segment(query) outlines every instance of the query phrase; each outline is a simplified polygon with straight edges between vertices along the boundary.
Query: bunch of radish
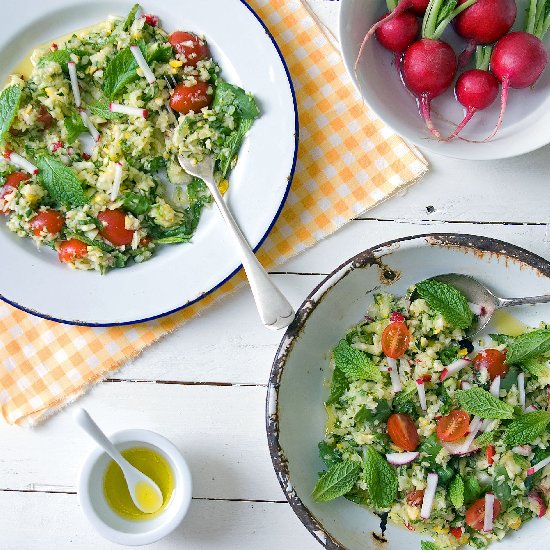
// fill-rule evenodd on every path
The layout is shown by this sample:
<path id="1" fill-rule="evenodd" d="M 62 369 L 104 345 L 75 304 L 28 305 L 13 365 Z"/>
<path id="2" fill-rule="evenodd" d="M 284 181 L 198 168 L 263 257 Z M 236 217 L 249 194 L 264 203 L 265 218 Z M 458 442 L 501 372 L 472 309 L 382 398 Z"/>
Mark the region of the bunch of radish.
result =
<path id="1" fill-rule="evenodd" d="M 515 0 L 387 0 L 388 13 L 373 25 L 362 42 L 355 65 L 356 71 L 365 46 L 373 35 L 385 49 L 393 53 L 404 83 L 417 99 L 420 112 L 430 133 L 439 140 L 449 141 L 457 137 L 476 112 L 487 108 L 494 103 L 501 87 L 501 107 L 498 120 L 493 131 L 483 142 L 491 140 L 499 130 L 506 110 L 509 88 L 526 88 L 535 84 L 549 61 L 542 39 L 550 26 L 550 0 L 530 0 L 524 32 L 510 32 L 516 18 L 517 10 Z M 430 103 L 449 89 L 455 83 L 455 97 L 465 109 L 464 118 L 449 136 L 443 138 L 431 120 Z M 467 41 L 465 48 L 458 58 L 450 45 L 440 38 L 451 22 L 456 33 Z M 468 65 L 475 51 L 475 67 L 465 71 L 455 80 L 458 71 Z M 424 14 L 421 24 L 417 17 Z"/>

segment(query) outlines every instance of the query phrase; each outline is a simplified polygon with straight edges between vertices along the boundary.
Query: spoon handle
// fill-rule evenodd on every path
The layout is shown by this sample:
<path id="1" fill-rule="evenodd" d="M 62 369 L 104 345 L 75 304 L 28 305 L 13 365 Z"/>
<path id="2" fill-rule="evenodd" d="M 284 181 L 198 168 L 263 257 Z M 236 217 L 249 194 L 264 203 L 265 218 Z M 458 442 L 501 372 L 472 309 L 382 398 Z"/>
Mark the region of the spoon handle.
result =
<path id="1" fill-rule="evenodd" d="M 507 307 L 521 305 L 529 305 L 543 303 L 550 303 L 550 295 L 541 295 L 541 296 L 518 298 L 498 298 L 498 307 Z"/>
<path id="2" fill-rule="evenodd" d="M 74 413 L 74 418 L 81 428 L 83 428 L 88 434 L 99 445 L 119 464 L 127 462 L 118 450 L 101 430 L 90 416 L 86 410 L 78 407 Z"/>

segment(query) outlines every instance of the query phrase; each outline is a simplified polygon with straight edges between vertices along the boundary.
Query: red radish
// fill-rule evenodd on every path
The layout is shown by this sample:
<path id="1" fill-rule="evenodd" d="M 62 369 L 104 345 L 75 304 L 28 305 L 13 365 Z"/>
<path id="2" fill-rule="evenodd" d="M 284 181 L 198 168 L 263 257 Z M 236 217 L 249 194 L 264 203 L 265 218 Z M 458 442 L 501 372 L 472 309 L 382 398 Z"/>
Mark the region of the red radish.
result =
<path id="1" fill-rule="evenodd" d="M 538 518 L 542 518 L 545 515 L 547 508 L 544 501 L 538 493 L 534 492 L 528 495 L 528 498 L 531 510 L 536 513 Z"/>
<path id="2" fill-rule="evenodd" d="M 527 474 L 528 476 L 532 475 L 549 464 L 550 464 L 550 456 L 549 456 L 527 470 Z"/>
<path id="3" fill-rule="evenodd" d="M 487 46 L 478 46 L 476 54 L 476 68 L 471 70 L 465 71 L 458 79 L 455 86 L 455 94 L 459 102 L 465 107 L 466 111 L 464 118 L 456 127 L 452 134 L 446 138 L 446 141 L 450 141 L 458 135 L 478 110 L 483 110 L 492 105 L 498 95 L 499 89 L 499 82 L 495 76 L 488 70 L 488 65 L 491 47 Z M 478 306 L 479 312 L 475 314 L 481 315 L 483 310 L 483 306 Z"/>
<path id="4" fill-rule="evenodd" d="M 453 442 L 440 442 L 446 448 L 450 455 L 466 456 L 478 451 L 480 447 L 474 444 L 470 444 L 470 446 L 464 451 L 464 440 L 465 439 Z"/>
<path id="5" fill-rule="evenodd" d="M 387 371 L 389 372 L 394 393 L 400 392 L 402 389 L 402 385 L 400 379 L 397 362 L 395 358 L 387 357 L 388 367 Z"/>
<path id="6" fill-rule="evenodd" d="M 419 456 L 419 452 L 417 451 L 415 452 L 391 453 L 387 453 L 386 457 L 389 463 L 393 465 L 400 466 L 408 464 L 414 460 Z"/>
<path id="7" fill-rule="evenodd" d="M 430 0 L 422 25 L 422 39 L 409 47 L 404 56 L 402 72 L 404 81 L 407 87 L 418 99 L 421 113 L 429 130 L 437 139 L 441 138 L 440 134 L 431 121 L 430 106 L 431 101 L 446 91 L 453 82 L 457 69 L 457 58 L 451 46 L 440 39 L 445 29 L 454 17 L 474 3 L 477 0 L 468 0 L 455 10 L 456 0 Z"/>
<path id="8" fill-rule="evenodd" d="M 477 2 L 457 16 L 453 22 L 454 30 L 462 37 L 470 41 L 465 51 L 459 57 L 459 67 L 464 67 L 468 62 L 477 45 L 486 45 L 494 43 L 507 34 L 514 24 L 517 12 L 515 0 L 477 0 Z M 466 0 L 459 0 L 457 4 L 462 5 Z"/>
<path id="9" fill-rule="evenodd" d="M 484 511 L 483 532 L 489 532 L 493 530 L 494 516 L 494 512 L 493 508 L 495 500 L 495 497 L 493 493 L 485 493 L 485 507 Z"/>
<path id="10" fill-rule="evenodd" d="M 425 393 L 424 380 L 422 379 L 418 379 L 416 380 L 417 386 L 417 390 L 418 392 L 420 405 L 423 411 L 427 411 L 426 395 Z"/>
<path id="11" fill-rule="evenodd" d="M 458 359 L 454 361 L 446 367 L 443 370 L 440 375 L 440 381 L 444 381 L 448 377 L 452 376 L 458 372 L 463 368 L 471 363 L 471 359 L 467 358 L 461 358 L 463 359 Z"/>
<path id="12" fill-rule="evenodd" d="M 438 474 L 434 473 L 429 473 L 427 476 L 427 483 L 426 488 L 424 494 L 420 515 L 421 519 L 428 519 L 430 516 L 434 501 L 436 491 L 438 483 Z"/>
<path id="13" fill-rule="evenodd" d="M 472 443 L 476 436 L 481 426 L 482 422 L 478 416 L 474 416 L 470 424 L 469 432 L 463 443 L 459 450 L 459 454 L 464 454 L 468 452 Z"/>

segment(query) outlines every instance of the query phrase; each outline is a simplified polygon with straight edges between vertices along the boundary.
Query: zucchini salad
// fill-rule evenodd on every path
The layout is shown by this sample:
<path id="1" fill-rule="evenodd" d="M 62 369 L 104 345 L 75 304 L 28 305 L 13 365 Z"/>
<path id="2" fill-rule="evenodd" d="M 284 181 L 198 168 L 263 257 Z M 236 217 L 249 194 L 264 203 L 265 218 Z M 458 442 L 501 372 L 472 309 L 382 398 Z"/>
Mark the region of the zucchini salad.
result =
<path id="1" fill-rule="evenodd" d="M 331 353 L 332 378 L 330 396 L 325 404 L 329 418 L 325 438 L 319 445 L 320 456 L 325 466 L 311 496 L 321 502 L 343 497 L 378 513 L 387 513 L 390 521 L 433 538 L 434 542 L 422 541 L 423 550 L 453 548 L 468 544 L 475 548 L 484 548 L 530 520 L 545 517 L 550 499 L 550 386 L 550 324 L 528 329 L 517 337 L 498 333 L 471 342 L 465 335 L 482 311 L 482 305 L 470 304 L 457 288 L 432 279 L 417 283 L 401 298 L 385 293 L 376 294 L 364 320 L 348 332 Z"/>
<path id="2" fill-rule="evenodd" d="M 0 214 L 10 231 L 56 250 L 60 261 L 76 269 L 105 271 L 150 259 L 159 244 L 189 243 L 197 227 L 203 209 L 212 199 L 203 181 L 187 175 L 176 160 L 179 153 L 198 163 L 208 154 L 215 158 L 215 178 L 222 194 L 228 189 L 228 179 L 245 136 L 260 112 L 252 95 L 224 80 L 204 38 L 187 31 L 165 32 L 154 15 L 141 14 L 137 4 L 126 18 L 112 17 L 101 23 L 35 50 L 31 55 L 32 70 L 28 76 L 13 74 L 0 96 Z"/>

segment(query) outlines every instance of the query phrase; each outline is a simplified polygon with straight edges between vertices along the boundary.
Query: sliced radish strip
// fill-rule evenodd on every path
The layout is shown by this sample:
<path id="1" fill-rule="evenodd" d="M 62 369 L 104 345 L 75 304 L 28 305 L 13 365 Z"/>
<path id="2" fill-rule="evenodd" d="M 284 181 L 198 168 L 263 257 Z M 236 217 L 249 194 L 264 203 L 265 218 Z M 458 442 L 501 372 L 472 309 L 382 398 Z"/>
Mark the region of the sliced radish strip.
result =
<path id="1" fill-rule="evenodd" d="M 141 117 L 147 119 L 149 115 L 148 109 L 143 109 L 135 107 L 128 106 L 116 103 L 110 102 L 109 109 L 111 112 L 125 114 L 131 116 Z"/>
<path id="2" fill-rule="evenodd" d="M 81 117 L 84 124 L 86 126 L 95 142 L 98 142 L 100 139 L 100 134 L 91 121 L 88 114 L 86 110 L 82 109 L 81 108 L 80 113 Z"/>
<path id="3" fill-rule="evenodd" d="M 426 396 L 425 392 L 424 381 L 421 379 L 417 379 L 416 382 L 418 394 L 419 395 L 420 405 L 423 411 L 427 410 Z"/>
<path id="4" fill-rule="evenodd" d="M 150 85 L 156 82 L 156 79 L 154 75 L 146 61 L 139 47 L 135 45 L 130 46 L 131 51 L 139 66 L 143 72 L 144 76 Z"/>
<path id="5" fill-rule="evenodd" d="M 458 359 L 453 362 L 445 368 L 441 373 L 440 377 L 440 381 L 444 381 L 447 378 L 457 373 L 463 368 L 471 363 L 471 359 L 461 358 L 463 359 Z"/>
<path id="6" fill-rule="evenodd" d="M 512 448 L 512 452 L 525 457 L 529 456 L 531 453 L 531 447 L 528 445 L 520 445 L 522 446 L 517 446 Z"/>
<path id="7" fill-rule="evenodd" d="M 470 303 L 469 302 L 469 307 L 473 314 L 478 316 L 482 316 L 486 312 L 486 308 L 483 306 L 478 304 Z"/>
<path id="8" fill-rule="evenodd" d="M 519 403 L 523 410 L 525 410 L 526 401 L 525 390 L 525 375 L 522 371 L 518 376 L 517 382 L 519 394 Z"/>
<path id="9" fill-rule="evenodd" d="M 397 365 L 397 361 L 393 358 L 387 357 L 388 367 L 388 371 L 390 375 L 392 384 L 392 388 L 395 393 L 400 392 L 402 388 Z"/>
<path id="10" fill-rule="evenodd" d="M 489 431 L 489 427 L 492 423 L 492 420 L 490 419 L 484 419 L 480 427 L 480 431 L 485 432 Z"/>
<path id="11" fill-rule="evenodd" d="M 117 162 L 115 165 L 115 172 L 114 179 L 110 194 L 110 199 L 113 203 L 116 200 L 119 194 L 122 177 L 122 172 L 123 168 L 121 163 Z"/>
<path id="12" fill-rule="evenodd" d="M 419 456 L 419 452 L 405 452 L 401 453 L 387 453 L 386 456 L 387 459 L 390 464 L 398 466 L 405 465 L 413 461 Z"/>
<path id="13" fill-rule="evenodd" d="M 493 530 L 493 524 L 494 508 L 493 510 L 495 498 L 494 494 L 490 493 L 485 493 L 485 505 L 484 522 L 483 529 L 485 532 L 489 532 Z"/>
<path id="14" fill-rule="evenodd" d="M 529 406 L 525 408 L 525 412 L 533 412 L 539 410 L 533 405 L 529 405 Z"/>
<path id="15" fill-rule="evenodd" d="M 399 370 L 400 372 L 407 371 L 410 369 L 410 364 L 407 358 L 400 358 L 399 363 Z"/>
<path id="16" fill-rule="evenodd" d="M 473 453 L 479 451 L 480 447 L 476 445 L 470 445 L 464 453 L 463 446 L 463 442 L 442 442 L 441 444 L 446 448 L 450 455 L 465 456 Z"/>
<path id="17" fill-rule="evenodd" d="M 435 473 L 429 473 L 427 476 L 427 483 L 426 488 L 424 494 L 420 515 L 421 519 L 427 519 L 430 517 L 434 501 L 436 491 L 438 483 L 438 475 Z"/>
<path id="18" fill-rule="evenodd" d="M 17 167 L 22 169 L 31 174 L 38 174 L 38 168 L 29 161 L 20 155 L 11 151 L 5 151 L 3 156 L 13 165 Z"/>
<path id="19" fill-rule="evenodd" d="M 472 388 L 472 384 L 466 381 L 461 381 L 461 389 L 465 390 L 470 389 Z"/>
<path id="20" fill-rule="evenodd" d="M 68 68 L 74 100 L 76 107 L 80 109 L 81 103 L 81 99 L 76 68 L 75 62 L 70 61 L 72 62 L 68 62 Z"/>
<path id="21" fill-rule="evenodd" d="M 498 377 L 497 375 L 491 384 L 489 390 L 492 395 L 498 398 L 499 398 L 500 386 L 501 379 L 500 374 Z"/>
<path id="22" fill-rule="evenodd" d="M 536 512 L 538 518 L 542 518 L 546 513 L 547 509 L 543 499 L 536 493 L 530 493 L 528 496 L 530 503 L 534 504 L 535 510 L 535 514 Z"/>
<path id="23" fill-rule="evenodd" d="M 550 464 L 550 456 L 549 456 L 527 470 L 527 474 L 528 476 L 532 475 L 549 464 Z"/>
<path id="24" fill-rule="evenodd" d="M 460 453 L 458 454 L 463 454 L 467 453 L 481 426 L 481 420 L 478 416 L 474 416 L 470 424 L 469 429 L 469 433 L 462 445 L 460 449 Z"/>

